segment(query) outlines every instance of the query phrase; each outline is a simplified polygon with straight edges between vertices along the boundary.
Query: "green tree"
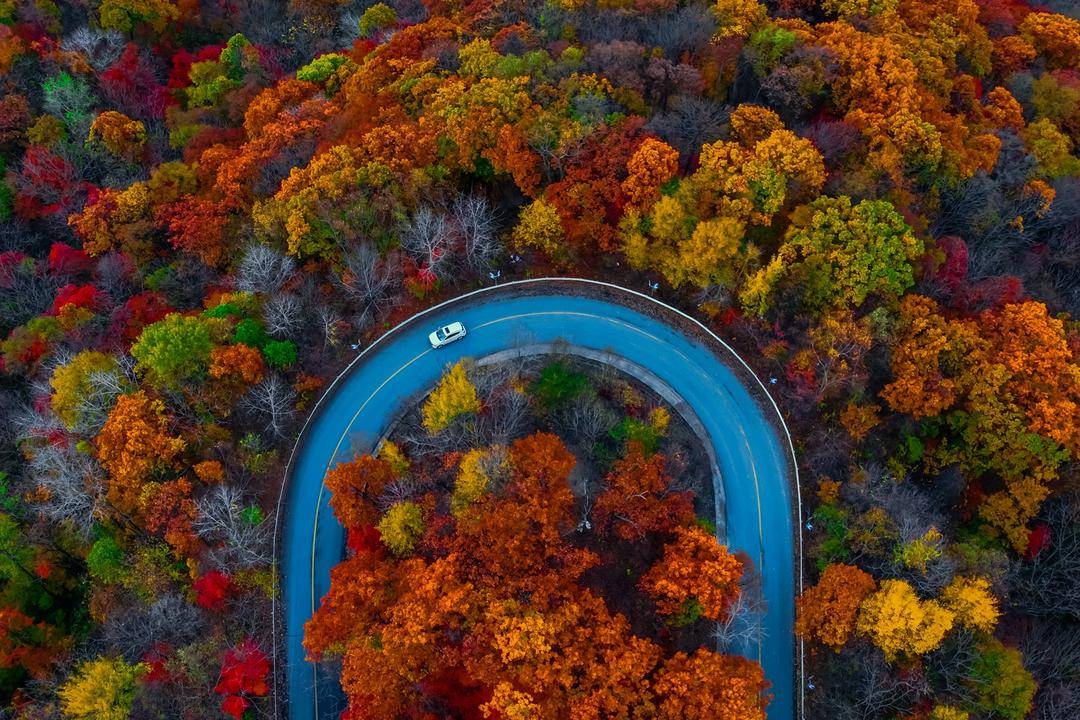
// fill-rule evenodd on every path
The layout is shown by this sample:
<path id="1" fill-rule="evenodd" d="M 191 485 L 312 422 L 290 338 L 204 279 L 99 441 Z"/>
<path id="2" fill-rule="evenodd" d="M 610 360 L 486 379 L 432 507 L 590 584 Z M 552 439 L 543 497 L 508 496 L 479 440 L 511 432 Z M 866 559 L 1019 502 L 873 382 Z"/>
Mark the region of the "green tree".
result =
<path id="1" fill-rule="evenodd" d="M 29 614 L 37 617 L 54 609 L 57 597 L 48 587 L 44 579 L 34 572 L 38 551 L 30 541 L 24 528 L 11 514 L 0 514 L 0 594 L 6 603 L 20 607 Z"/>
<path id="2" fill-rule="evenodd" d="M 208 367 L 213 343 L 210 328 L 206 321 L 200 318 L 171 313 L 162 320 L 146 327 L 130 352 L 137 362 L 136 370 L 147 374 L 148 379 L 155 385 L 173 387 L 206 371 Z"/>
<path id="3" fill-rule="evenodd" d="M 980 655 L 974 663 L 968 679 L 977 696 L 975 703 L 978 710 L 1008 720 L 1023 720 L 1031 710 L 1036 689 L 1036 684 L 1032 676 L 1024 667 L 1021 653 L 1014 648 L 1007 647 L 994 637 L 988 637 L 979 645 Z"/>
<path id="4" fill-rule="evenodd" d="M 375 31 L 392 25 L 398 20 L 395 11 L 384 3 L 380 2 L 365 10 L 358 22 L 358 28 L 361 36 L 366 37 L 370 36 Z"/>
<path id="5" fill-rule="evenodd" d="M 337 53 L 329 53 L 320 56 L 297 71 L 296 76 L 298 80 L 309 82 L 322 85 L 343 66 L 355 68 L 355 64 L 347 56 Z"/>
<path id="6" fill-rule="evenodd" d="M 271 367 L 282 369 L 292 366 L 297 361 L 297 349 L 293 342 L 286 340 L 270 340 L 262 349 L 265 360 Z"/>
<path id="7" fill-rule="evenodd" d="M 251 318 L 246 318 L 238 322 L 234 332 L 233 340 L 238 343 L 261 349 L 270 340 L 261 321 Z"/>
<path id="8" fill-rule="evenodd" d="M 557 407 L 575 398 L 585 391 L 588 386 L 588 379 L 584 374 L 570 370 L 560 360 L 549 364 L 542 369 L 538 378 L 531 386 L 530 393 L 544 408 L 549 410 Z"/>
<path id="9" fill-rule="evenodd" d="M 105 583 L 115 583 L 122 579 L 124 572 L 124 553 L 119 544 L 110 536 L 105 536 L 95 542 L 87 555 L 86 562 L 91 576 Z"/>
<path id="10" fill-rule="evenodd" d="M 891 203 L 881 200 L 863 200 L 854 206 L 847 196 L 835 198 L 822 197 L 795 210 L 783 244 L 774 259 L 747 283 L 741 298 L 748 311 L 762 313 L 770 307 L 777 291 L 783 286 L 794 291 L 808 311 L 819 312 L 832 308 L 857 309 L 871 296 L 892 303 L 914 284 L 913 262 L 924 253 L 924 246 Z"/>

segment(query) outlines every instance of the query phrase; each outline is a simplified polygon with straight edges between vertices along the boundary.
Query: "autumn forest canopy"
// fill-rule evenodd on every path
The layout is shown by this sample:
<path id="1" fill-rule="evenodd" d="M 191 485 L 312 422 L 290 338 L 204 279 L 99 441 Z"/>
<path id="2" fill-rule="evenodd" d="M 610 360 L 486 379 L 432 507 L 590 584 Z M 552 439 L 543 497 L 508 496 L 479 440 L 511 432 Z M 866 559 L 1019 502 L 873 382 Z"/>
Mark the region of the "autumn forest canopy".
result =
<path id="1" fill-rule="evenodd" d="M 285 462 L 314 403 L 358 349 L 412 313 L 497 278 L 585 275 L 653 293 L 696 317 L 737 348 L 769 386 L 792 430 L 802 481 L 805 586 L 794 630 L 807 646 L 806 716 L 815 720 L 1053 720 L 1080 717 L 1080 325 L 1080 12 L 1068 0 L 384 0 L 0 0 L 0 609 L 0 713 L 15 720 L 255 719 L 273 714 L 271 600 L 280 593 L 271 542 Z M 332 469 L 325 478 L 350 545 L 304 641 L 310 656 L 340 670 L 352 720 L 363 718 L 760 718 L 769 694 L 758 665 L 737 655 L 753 628 L 755 567 L 713 533 L 700 452 L 665 405 L 632 384 L 561 357 L 505 375 L 466 364 L 451 368 L 397 437 Z"/>

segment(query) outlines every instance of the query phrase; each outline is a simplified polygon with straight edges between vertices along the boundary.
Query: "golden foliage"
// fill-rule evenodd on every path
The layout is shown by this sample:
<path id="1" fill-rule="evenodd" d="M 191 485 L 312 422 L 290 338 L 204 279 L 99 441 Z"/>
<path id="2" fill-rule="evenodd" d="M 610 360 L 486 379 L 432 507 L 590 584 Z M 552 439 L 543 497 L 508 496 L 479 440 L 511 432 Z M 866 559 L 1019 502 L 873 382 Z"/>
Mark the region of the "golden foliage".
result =
<path id="1" fill-rule="evenodd" d="M 128 720 L 138 680 L 147 670 L 142 664 L 131 665 L 120 659 L 107 658 L 103 656 L 81 664 L 59 689 L 59 696 L 64 715 L 75 720 Z"/>
<path id="2" fill-rule="evenodd" d="M 73 428 L 81 416 L 80 405 L 91 391 L 90 379 L 93 374 L 109 372 L 117 367 L 115 359 L 107 354 L 90 350 L 84 350 L 76 355 L 69 362 L 59 366 L 54 370 L 49 382 L 53 392 L 50 401 L 51 407 L 63 424 L 69 429 Z"/>
<path id="3" fill-rule="evenodd" d="M 766 7 L 755 0 L 717 0 L 712 9 L 718 21 L 717 37 L 747 37 L 768 19 L 768 13 Z"/>
<path id="4" fill-rule="evenodd" d="M 850 401 L 840 413 L 839 420 L 847 433 L 856 441 L 860 441 L 867 437 L 871 430 L 880 423 L 879 413 L 880 409 L 875 403 L 858 404 Z"/>
<path id="5" fill-rule="evenodd" d="M 391 552 L 398 556 L 404 556 L 411 553 L 416 542 L 423 533 L 424 525 L 421 508 L 413 502 L 399 502 L 390 507 L 377 525 L 383 542 Z"/>
<path id="6" fill-rule="evenodd" d="M 484 462 L 488 452 L 482 449 L 472 449 L 465 454 L 460 461 L 453 492 L 451 496 L 451 511 L 456 515 L 464 511 L 487 491 L 490 479 Z"/>
<path id="7" fill-rule="evenodd" d="M 518 221 L 513 231 L 513 241 L 522 247 L 536 249 L 553 258 L 559 257 L 563 250 L 564 235 L 559 215 L 555 207 L 540 197 L 521 210 Z"/>
<path id="8" fill-rule="evenodd" d="M 463 415 L 474 414 L 480 410 L 480 401 L 475 387 L 468 377 L 464 361 L 459 361 L 447 371 L 422 407 L 423 425 L 428 432 L 434 434 L 444 429 L 457 418 Z"/>
<path id="9" fill-rule="evenodd" d="M 929 720 L 969 720 L 970 715 L 967 711 L 947 705 L 937 705 L 930 711 Z"/>
<path id="10" fill-rule="evenodd" d="M 934 600 L 921 600 L 907 582 L 900 580 L 884 580 L 877 591 L 866 598 L 861 605 L 856 626 L 857 632 L 870 638 L 891 661 L 901 655 L 922 655 L 936 649 L 954 625 L 955 615 Z"/>
<path id="11" fill-rule="evenodd" d="M 90 142 L 99 141 L 111 152 L 115 155 L 134 161 L 141 152 L 147 139 L 147 131 L 142 121 L 134 120 L 119 112 L 110 110 L 97 115 L 90 127 L 87 140 Z"/>
<path id="12" fill-rule="evenodd" d="M 955 614 L 958 623 L 971 630 L 992 633 L 1000 615 L 997 598 L 991 593 L 989 581 L 984 578 L 958 576 L 941 592 L 940 601 Z"/>

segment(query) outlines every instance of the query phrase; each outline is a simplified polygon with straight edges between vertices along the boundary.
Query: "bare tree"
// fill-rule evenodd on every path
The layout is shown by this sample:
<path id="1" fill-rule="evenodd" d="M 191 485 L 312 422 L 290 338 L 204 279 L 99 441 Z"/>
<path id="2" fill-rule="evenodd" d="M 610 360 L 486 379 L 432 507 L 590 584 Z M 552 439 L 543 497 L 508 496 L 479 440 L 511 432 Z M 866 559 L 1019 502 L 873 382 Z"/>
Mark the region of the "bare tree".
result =
<path id="1" fill-rule="evenodd" d="M 269 564 L 272 558 L 269 546 L 269 540 L 272 524 L 263 520 L 256 522 L 245 510 L 249 506 L 239 488 L 228 485 L 216 485 L 197 501 L 198 515 L 193 527 L 197 535 L 207 541 L 210 549 L 206 555 L 211 564 L 221 570 L 231 571 L 236 568 L 246 568 Z"/>
<path id="2" fill-rule="evenodd" d="M 525 394 L 512 387 L 504 387 L 486 396 L 486 406 L 483 412 L 472 422 L 465 425 L 471 445 L 477 446 L 493 444 L 505 444 L 519 436 L 529 415 L 529 399 Z"/>
<path id="3" fill-rule="evenodd" d="M 263 428 L 265 432 L 270 432 L 279 437 L 283 437 L 295 413 L 295 392 L 278 374 L 272 374 L 239 399 L 238 405 L 241 409 L 250 413 L 264 423 Z"/>
<path id="4" fill-rule="evenodd" d="M 725 107 L 710 99 L 691 95 L 681 95 L 670 99 L 670 110 L 656 115 L 650 120 L 647 129 L 657 134 L 679 151 L 684 163 L 697 152 L 703 144 L 714 141 L 720 137 L 729 113 Z"/>
<path id="5" fill-rule="evenodd" d="M 491 265 L 501 250 L 501 245 L 498 240 L 496 214 L 482 195 L 459 195 L 454 201 L 452 207 L 452 216 L 461 236 L 462 252 L 464 261 L 471 270 L 480 273 Z"/>
<path id="6" fill-rule="evenodd" d="M 265 305 L 263 309 L 263 315 L 268 332 L 272 335 L 279 337 L 294 337 L 303 325 L 303 308 L 299 299 L 294 294 L 276 294 Z"/>
<path id="7" fill-rule="evenodd" d="M 717 649 L 722 652 L 738 652 L 746 648 L 754 647 L 766 634 L 763 622 L 766 608 L 762 587 L 762 579 L 756 568 L 748 567 L 741 578 L 739 595 L 725 618 L 714 624 L 712 635 L 717 644 Z"/>
<path id="8" fill-rule="evenodd" d="M 340 340 L 338 336 L 339 334 L 339 326 L 342 321 L 340 316 L 335 309 L 327 305 L 320 305 L 317 310 L 316 315 L 319 329 L 323 339 L 323 349 L 336 346 Z"/>
<path id="9" fill-rule="evenodd" d="M 1035 616 L 1056 616 L 1080 620 L 1080 554 L 1080 499 L 1075 494 L 1049 500 L 1042 514 L 1050 529 L 1052 542 L 1031 560 L 1017 560 L 1009 582 L 1012 589 L 1010 604 L 1016 611 Z"/>
<path id="10" fill-rule="evenodd" d="M 607 434 L 618 422 L 618 417 L 604 402 L 593 393 L 583 393 L 560 409 L 554 418 L 557 429 L 566 437 L 572 437 L 586 447 L 592 447 L 600 437 Z"/>
<path id="11" fill-rule="evenodd" d="M 118 652 L 131 662 L 137 662 L 158 643 L 166 643 L 173 646 L 182 646 L 198 638 L 205 629 L 205 621 L 202 613 L 178 594 L 166 594 L 149 606 L 110 613 L 103 628 L 102 639 L 109 649 Z"/>
<path id="12" fill-rule="evenodd" d="M 423 266 L 438 278 L 448 272 L 452 264 L 453 252 L 457 233 L 454 225 L 446 215 L 429 206 L 421 206 L 411 218 L 403 223 L 400 230 L 401 247 L 420 262 Z"/>
<path id="13" fill-rule="evenodd" d="M 377 501 L 376 504 L 381 511 L 389 510 L 393 505 L 411 500 L 417 496 L 421 489 L 421 484 L 412 477 L 405 477 L 396 479 L 387 484 Z"/>
<path id="14" fill-rule="evenodd" d="M 916 673 L 898 673 L 886 663 L 880 650 L 865 642 L 843 649 L 840 654 L 828 657 L 821 668 L 822 676 L 815 683 L 816 689 L 807 695 L 807 717 L 813 720 L 877 720 L 907 715 L 920 699 L 927 695 L 928 689 L 924 679 Z"/>
<path id="15" fill-rule="evenodd" d="M 353 300 L 358 303 L 361 315 L 370 319 L 376 316 L 390 305 L 393 299 L 393 292 L 400 284 L 400 264 L 394 261 L 393 257 L 382 258 L 373 243 L 361 242 L 348 250 L 344 257 L 346 272 L 341 280 L 342 286 Z"/>
<path id="16" fill-rule="evenodd" d="M 101 72 L 114 63 L 120 56 L 125 46 L 125 39 L 122 33 L 115 30 L 106 31 L 96 28 L 82 26 L 73 31 L 63 40 L 62 45 L 64 50 L 81 54 L 97 72 Z"/>
<path id="17" fill-rule="evenodd" d="M 96 436 L 106 421 L 118 397 L 137 386 L 134 359 L 126 355 L 115 356 L 116 367 L 108 370 L 90 372 L 86 378 L 86 392 L 81 396 L 76 411 L 75 431 L 87 437 Z"/>
<path id="18" fill-rule="evenodd" d="M 967 680 L 972 676 L 973 670 L 981 655 L 976 638 L 970 631 L 961 628 L 949 635 L 940 646 L 926 657 L 927 672 L 934 680 L 936 694 L 949 698 L 952 702 L 963 703 L 975 697 Z"/>
<path id="19" fill-rule="evenodd" d="M 73 449 L 46 443 L 35 449 L 31 454 L 27 466 L 27 473 L 44 490 L 46 499 L 35 505 L 47 517 L 56 522 L 68 522 L 85 537 L 89 537 L 95 524 L 106 512 L 105 492 L 102 479 L 103 473 L 91 456 Z"/>
<path id="20" fill-rule="evenodd" d="M 44 490 L 46 499 L 35 505 L 42 514 L 55 522 L 67 522 L 88 538 L 95 523 L 105 511 L 104 490 L 102 483 L 102 470 L 91 455 L 79 451 L 73 446 L 40 441 L 65 429 L 51 412 L 44 413 L 25 407 L 15 418 L 18 439 L 27 442 L 28 451 L 25 474 Z"/>
<path id="21" fill-rule="evenodd" d="M 239 290 L 256 293 L 260 292 L 270 294 L 276 293 L 295 271 L 295 260 L 269 245 L 255 243 L 248 247 L 238 269 L 236 285 Z"/>
<path id="22" fill-rule="evenodd" d="M 1080 626 L 1075 622 L 1036 618 L 1025 623 L 1020 644 L 1025 666 L 1036 678 L 1039 686 L 1035 699 L 1034 717 L 1038 720 L 1051 720 L 1080 717 L 1080 677 Z"/>

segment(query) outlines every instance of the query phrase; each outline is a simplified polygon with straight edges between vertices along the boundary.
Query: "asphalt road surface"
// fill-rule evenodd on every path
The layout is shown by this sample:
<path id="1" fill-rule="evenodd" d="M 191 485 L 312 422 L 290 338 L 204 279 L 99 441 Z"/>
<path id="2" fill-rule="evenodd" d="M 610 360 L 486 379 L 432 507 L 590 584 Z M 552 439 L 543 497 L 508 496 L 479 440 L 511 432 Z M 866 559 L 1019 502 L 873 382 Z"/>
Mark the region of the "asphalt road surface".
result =
<path id="1" fill-rule="evenodd" d="M 711 437 L 725 486 L 727 544 L 748 554 L 762 573 L 767 608 L 763 640 L 743 653 L 762 663 L 774 697 L 768 711 L 769 720 L 791 720 L 796 710 L 795 643 L 792 633 L 796 582 L 793 541 L 790 445 L 775 430 L 776 409 L 760 405 L 727 365 L 738 361 L 720 348 L 710 349 L 668 324 L 618 303 L 573 295 L 539 294 L 536 286 L 529 297 L 498 291 L 436 309 L 377 343 L 339 379 L 303 433 L 292 460 L 280 518 L 283 524 L 280 542 L 284 628 L 284 666 L 290 720 L 336 720 L 342 701 L 337 678 L 306 661 L 301 643 L 304 624 L 329 588 L 331 568 L 343 558 L 344 531 L 329 508 L 323 477 L 329 466 L 351 457 L 353 444 L 368 450 L 407 401 L 418 398 L 434 385 L 447 365 L 465 357 L 480 357 L 525 344 L 563 340 L 574 345 L 615 353 L 650 370 L 690 403 Z M 433 328 L 456 320 L 466 323 L 468 336 L 444 348 L 433 351 L 425 337 Z"/>

